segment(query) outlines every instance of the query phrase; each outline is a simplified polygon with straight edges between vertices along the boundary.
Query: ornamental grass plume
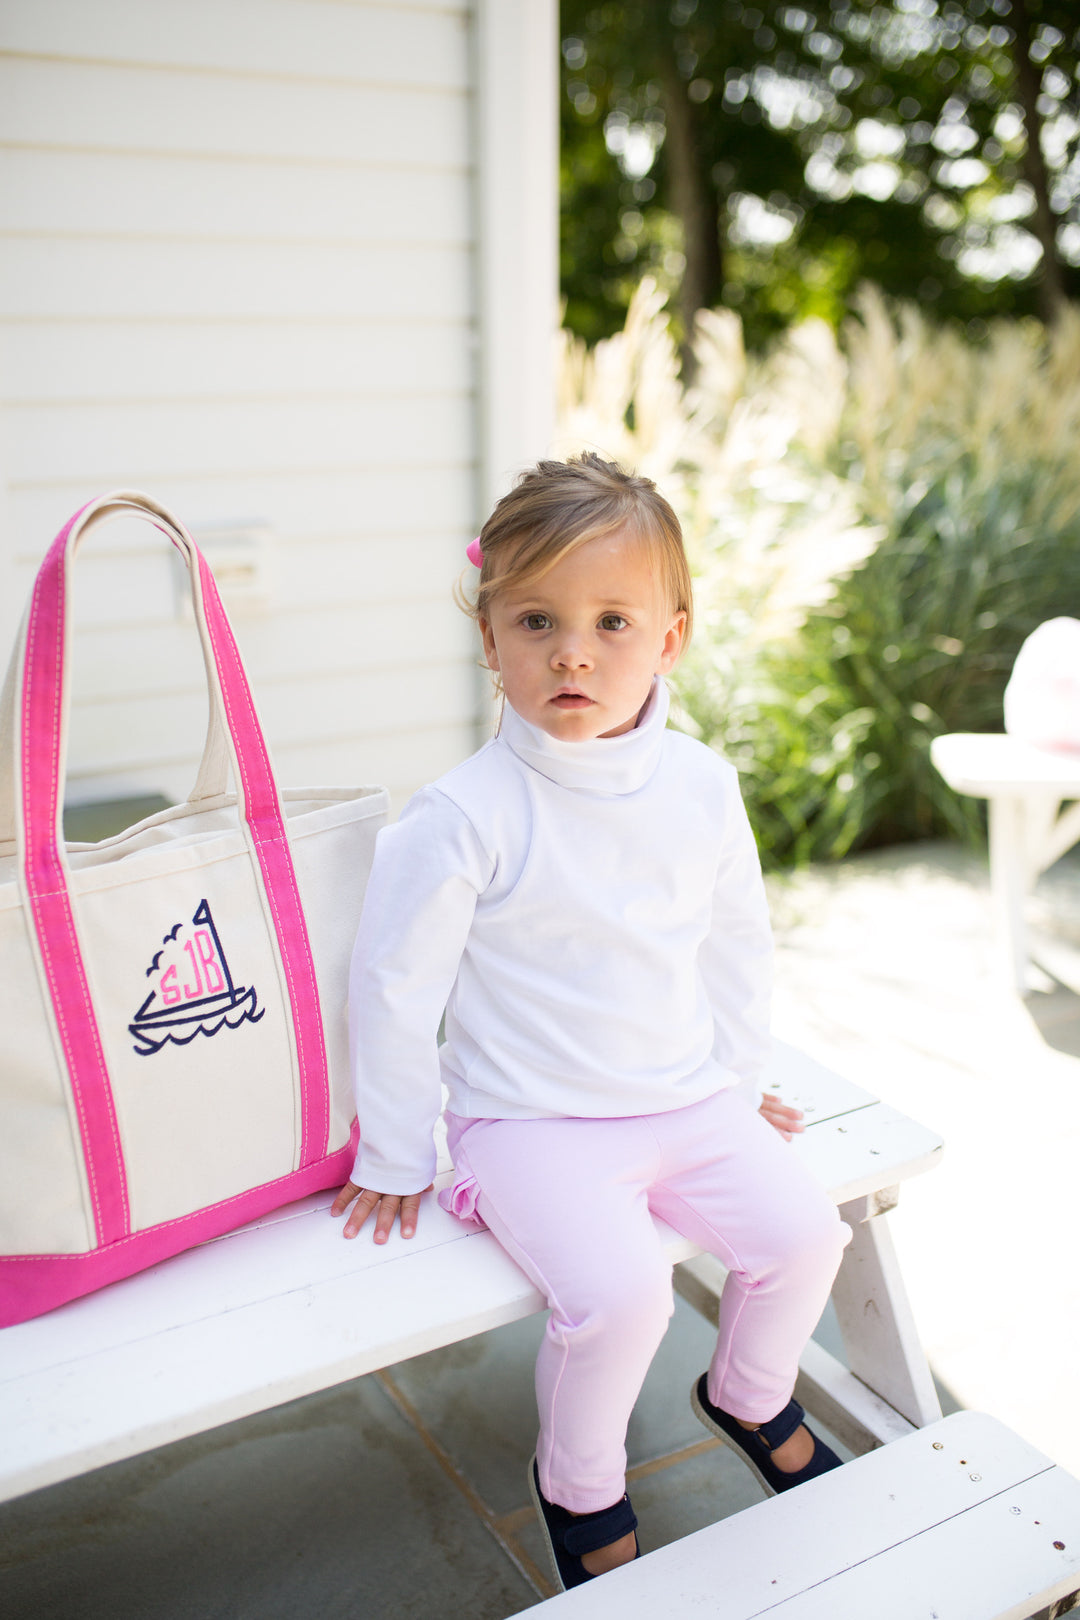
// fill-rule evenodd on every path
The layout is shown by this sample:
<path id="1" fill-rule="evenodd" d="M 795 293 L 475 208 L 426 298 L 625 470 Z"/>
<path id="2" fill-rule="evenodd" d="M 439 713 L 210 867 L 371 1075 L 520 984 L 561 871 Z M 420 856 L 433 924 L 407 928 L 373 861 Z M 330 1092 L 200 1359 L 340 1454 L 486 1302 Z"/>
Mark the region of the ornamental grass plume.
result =
<path id="1" fill-rule="evenodd" d="M 670 501 L 677 495 L 687 433 L 687 416 L 677 354 L 663 310 L 665 297 L 650 279 L 644 279 L 633 294 L 623 331 L 589 349 L 583 341 L 564 329 L 561 333 L 557 379 L 557 453 L 566 456 L 589 448 L 659 483 Z"/>
<path id="2" fill-rule="evenodd" d="M 877 288 L 865 288 L 857 301 L 857 317 L 847 323 L 843 338 L 849 369 L 845 451 L 848 473 L 861 484 L 863 508 L 894 511 L 899 491 L 915 478 L 934 479 L 967 455 L 984 484 L 994 483 L 1003 467 L 1040 466 L 1048 520 L 1060 524 L 1074 516 L 1080 496 L 1075 449 L 1080 428 L 1080 311 L 1072 307 L 1048 330 L 1032 319 L 995 321 L 984 341 L 974 344 L 954 329 L 933 325 L 911 304 L 891 310 Z"/>
<path id="3" fill-rule="evenodd" d="M 885 530 L 865 522 L 849 487 L 829 466 L 845 397 L 845 366 L 829 327 L 815 320 L 796 328 L 762 360 L 747 361 L 731 314 L 705 313 L 699 320 L 696 347 L 698 371 L 688 402 L 692 432 L 688 439 L 686 532 L 701 610 L 718 638 L 729 641 L 737 658 L 787 641 L 799 631 L 809 612 L 832 599 L 837 581 L 868 556 Z"/>
<path id="4" fill-rule="evenodd" d="M 634 294 L 623 331 L 587 350 L 578 338 L 562 333 L 557 446 L 560 455 L 591 448 L 656 480 L 675 507 L 684 530 L 701 610 L 711 627 L 709 640 L 741 656 L 749 647 L 772 643 L 796 630 L 810 608 L 827 601 L 837 578 L 868 554 L 880 532 L 860 522 L 843 483 L 824 467 L 822 429 L 843 403 L 842 362 L 829 329 L 817 321 L 799 330 L 764 362 L 747 362 L 739 319 L 728 311 L 702 312 L 695 347 L 698 366 L 694 389 L 685 392 L 679 379 L 678 351 L 670 333 L 662 293 L 647 279 Z M 831 388 L 831 406 L 821 399 L 825 384 Z"/>

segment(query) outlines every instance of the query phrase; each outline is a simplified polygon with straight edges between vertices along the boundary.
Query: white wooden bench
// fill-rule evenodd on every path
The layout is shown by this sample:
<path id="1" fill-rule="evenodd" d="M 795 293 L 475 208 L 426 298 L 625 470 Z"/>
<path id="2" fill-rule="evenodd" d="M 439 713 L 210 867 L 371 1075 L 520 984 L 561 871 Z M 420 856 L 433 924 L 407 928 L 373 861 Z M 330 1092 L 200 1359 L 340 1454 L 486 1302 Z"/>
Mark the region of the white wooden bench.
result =
<path id="1" fill-rule="evenodd" d="M 852 1371 L 812 1343 L 804 1359 L 797 1392 L 809 1409 L 860 1456 L 845 1469 L 687 1538 L 583 1589 L 548 1601 L 581 1618 L 708 1614 L 741 1620 L 766 1612 L 788 1620 L 1021 1620 L 1079 1587 L 1080 1486 L 992 1420 L 964 1413 L 942 1423 L 930 1373 L 917 1340 L 886 1226 L 899 1182 L 936 1164 L 942 1147 L 935 1134 L 789 1047 L 778 1044 L 769 1080 L 785 1099 L 805 1109 L 808 1127 L 792 1148 L 813 1166 L 855 1229 L 833 1296 Z M 543 1300 L 486 1231 L 469 1231 L 427 1199 L 415 1239 L 345 1244 L 326 1195 L 312 1198 L 55 1312 L 0 1333 L 0 1499 L 14 1496 L 538 1312 Z M 716 1263 L 664 1228 L 680 1291 L 711 1314 L 723 1275 Z"/>
<path id="2" fill-rule="evenodd" d="M 957 733 L 933 739 L 931 760 L 948 785 L 961 794 L 987 799 L 989 808 L 990 873 L 1005 971 L 1021 995 L 1029 987 L 1030 965 L 1024 905 L 1039 875 L 1080 840 L 1080 802 L 1062 811 L 1063 802 L 1080 800 L 1080 753 L 1042 750 L 1009 735 Z"/>
<path id="3" fill-rule="evenodd" d="M 1080 1587 L 1080 1483 L 1002 1425 L 982 1413 L 961 1411 L 792 1492 L 756 1505 L 542 1605 L 546 1620 L 679 1620 L 710 1616 L 723 1620 L 931 1620 L 1046 1620 L 1069 1611 Z"/>
<path id="4" fill-rule="evenodd" d="M 328 1212 L 331 1194 L 315 1196 L 50 1314 L 0 1332 L 0 1501 L 295 1398 L 542 1310 L 542 1298 L 486 1231 L 469 1231 L 427 1198 L 415 1238 L 377 1248 L 366 1235 L 349 1244 Z M 797 1391 L 804 1404 L 856 1452 L 863 1452 L 941 1416 L 931 1378 L 915 1332 L 884 1219 L 899 1182 L 936 1164 L 942 1145 L 936 1134 L 790 1048 L 778 1045 L 771 1075 L 785 1099 L 805 1109 L 807 1130 L 792 1148 L 808 1160 L 856 1230 L 833 1295 L 853 1370 L 849 1372 L 817 1345 L 809 1346 Z M 696 1304 L 710 1311 L 723 1272 L 669 1229 L 663 1229 L 680 1287 Z"/>

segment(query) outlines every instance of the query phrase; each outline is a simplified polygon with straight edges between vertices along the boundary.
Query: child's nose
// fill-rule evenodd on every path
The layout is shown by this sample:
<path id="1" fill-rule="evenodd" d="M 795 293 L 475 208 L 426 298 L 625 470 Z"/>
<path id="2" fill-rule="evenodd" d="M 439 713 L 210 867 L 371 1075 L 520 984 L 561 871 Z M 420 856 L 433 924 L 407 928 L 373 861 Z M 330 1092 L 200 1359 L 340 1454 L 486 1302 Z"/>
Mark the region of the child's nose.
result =
<path id="1" fill-rule="evenodd" d="M 591 668 L 593 663 L 592 653 L 585 637 L 571 633 L 564 636 L 560 641 L 552 656 L 552 668 L 573 669 Z"/>

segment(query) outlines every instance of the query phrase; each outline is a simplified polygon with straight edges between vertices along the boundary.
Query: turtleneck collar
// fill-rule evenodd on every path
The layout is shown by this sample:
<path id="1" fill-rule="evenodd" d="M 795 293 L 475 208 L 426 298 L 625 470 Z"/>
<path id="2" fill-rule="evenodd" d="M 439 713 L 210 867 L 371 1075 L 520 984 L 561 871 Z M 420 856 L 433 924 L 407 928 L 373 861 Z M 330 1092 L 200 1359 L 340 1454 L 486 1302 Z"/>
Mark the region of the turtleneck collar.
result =
<path id="1" fill-rule="evenodd" d="M 669 706 L 669 697 L 665 681 L 655 676 L 651 692 L 636 727 L 618 736 L 580 741 L 558 740 L 525 720 L 507 703 L 504 707 L 499 736 L 524 763 L 560 785 L 578 791 L 617 795 L 635 792 L 649 780 L 659 764 Z"/>

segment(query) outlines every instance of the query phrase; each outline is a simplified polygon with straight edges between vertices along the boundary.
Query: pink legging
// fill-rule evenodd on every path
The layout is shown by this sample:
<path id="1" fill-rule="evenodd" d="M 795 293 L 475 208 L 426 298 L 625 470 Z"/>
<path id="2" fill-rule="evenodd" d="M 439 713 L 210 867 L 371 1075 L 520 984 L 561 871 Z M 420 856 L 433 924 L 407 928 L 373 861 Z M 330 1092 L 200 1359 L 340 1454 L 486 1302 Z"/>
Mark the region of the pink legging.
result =
<path id="1" fill-rule="evenodd" d="M 576 1513 L 604 1508 L 625 1491 L 625 1435 L 631 1411 L 673 1309 L 671 1275 L 650 1212 L 720 1259 L 729 1273 L 720 1304 L 718 1341 L 707 1377 L 712 1402 L 746 1422 L 766 1422 L 785 1406 L 793 1389 L 799 1356 L 818 1321 L 850 1235 L 830 1199 L 779 1135 L 736 1092 L 724 1091 L 691 1106 L 658 1115 L 610 1119 L 469 1119 L 447 1116 L 456 1178 L 447 1204 L 462 1216 L 478 1215 L 546 1297 L 552 1310 L 535 1369 L 540 1431 L 537 1456 L 541 1489 L 546 1498 Z"/>

